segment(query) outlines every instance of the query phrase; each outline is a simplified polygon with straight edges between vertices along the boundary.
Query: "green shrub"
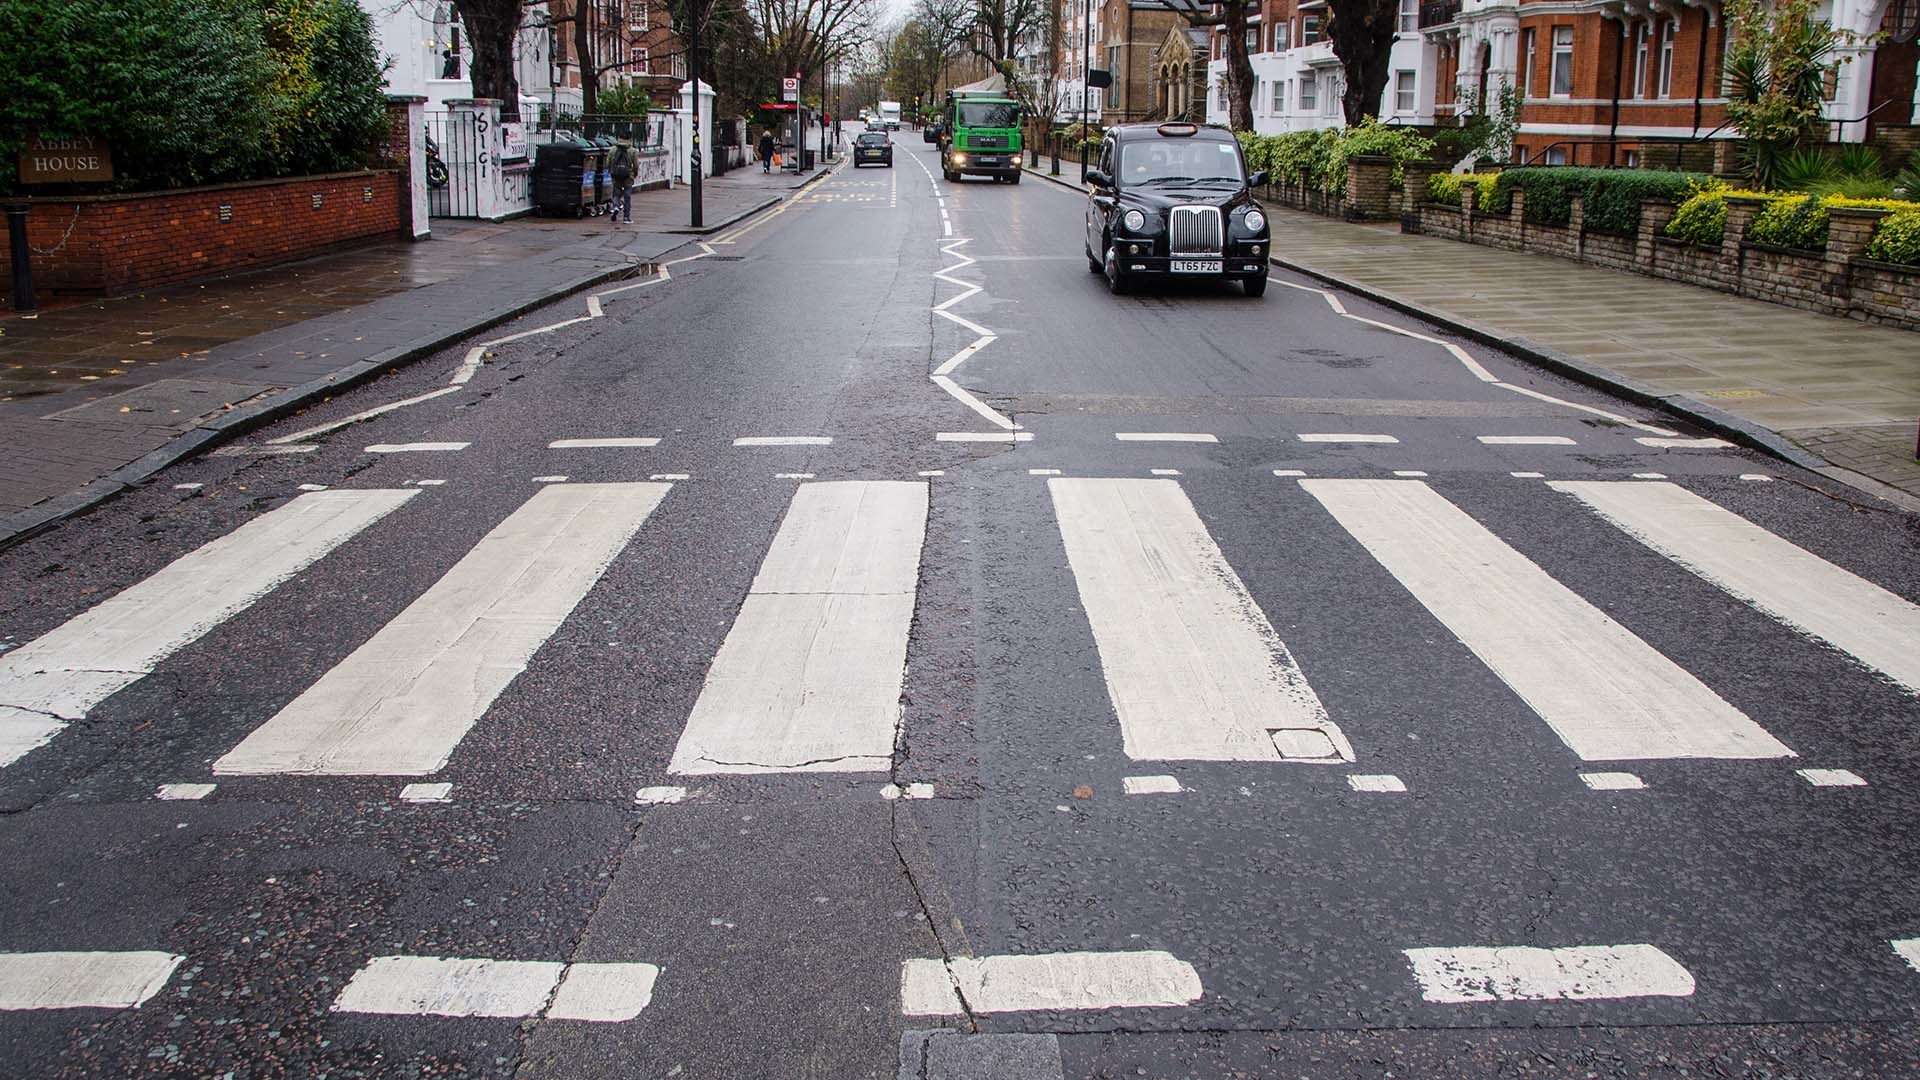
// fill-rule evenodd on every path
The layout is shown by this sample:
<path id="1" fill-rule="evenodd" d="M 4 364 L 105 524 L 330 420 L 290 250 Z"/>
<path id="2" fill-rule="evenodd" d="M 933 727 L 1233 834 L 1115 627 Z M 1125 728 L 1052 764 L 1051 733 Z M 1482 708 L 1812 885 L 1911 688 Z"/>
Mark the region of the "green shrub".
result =
<path id="1" fill-rule="evenodd" d="M 1583 199 L 1585 229 L 1590 232 L 1628 236 L 1638 229 L 1640 201 L 1651 197 L 1682 201 L 1711 181 L 1710 177 L 1694 173 L 1588 167 L 1551 166 L 1508 169 L 1499 174 L 1492 197 L 1482 202 L 1490 212 L 1505 212 L 1511 205 L 1513 190 L 1525 192 L 1525 219 L 1529 224 L 1566 226 L 1575 194 Z"/>
<path id="2" fill-rule="evenodd" d="M 1867 257 L 1885 262 L 1911 266 L 1920 266 L 1920 209 L 1892 214 L 1881 221 L 1867 249 Z"/>
<path id="3" fill-rule="evenodd" d="M 1829 217 L 1823 201 L 1808 195 L 1793 195 L 1774 199 L 1759 211 L 1748 228 L 1746 239 L 1754 243 L 1792 249 L 1819 250 L 1824 248 L 1829 226 Z"/>
<path id="4" fill-rule="evenodd" d="M 1484 208 L 1491 198 L 1499 173 L 1493 172 L 1464 174 L 1442 173 L 1431 174 L 1428 179 L 1427 196 L 1432 201 L 1451 206 L 1460 206 L 1463 190 L 1469 185 L 1479 188 L 1478 205 Z"/>
<path id="5" fill-rule="evenodd" d="M 1723 241 L 1726 216 L 1725 189 L 1710 188 L 1698 191 L 1680 204 L 1664 230 L 1666 236 L 1698 245 L 1717 246 Z"/>
<path id="6" fill-rule="evenodd" d="M 1433 143 L 1412 129 L 1383 125 L 1371 118 L 1359 125 L 1342 129 L 1319 129 L 1275 135 L 1238 134 L 1249 168 L 1269 170 L 1275 182 L 1305 181 L 1310 187 L 1336 196 L 1344 193 L 1348 159 L 1354 156 L 1379 155 L 1393 158 L 1393 180 L 1400 181 L 1405 162 L 1424 158 L 1432 152 Z"/>
<path id="7" fill-rule="evenodd" d="M 274 144 L 277 168 L 291 174 L 336 172 L 363 167 L 386 129 L 386 108 L 383 73 L 370 16 L 351 0 L 261 0 L 267 40 L 280 66 L 278 113 Z"/>

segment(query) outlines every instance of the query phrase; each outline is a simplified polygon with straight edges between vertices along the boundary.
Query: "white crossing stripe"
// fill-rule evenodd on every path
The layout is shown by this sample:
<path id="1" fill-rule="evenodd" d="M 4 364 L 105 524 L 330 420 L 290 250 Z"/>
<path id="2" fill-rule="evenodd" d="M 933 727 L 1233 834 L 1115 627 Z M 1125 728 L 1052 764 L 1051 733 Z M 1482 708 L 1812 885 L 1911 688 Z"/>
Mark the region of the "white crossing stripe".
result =
<path id="1" fill-rule="evenodd" d="M 657 446 L 661 440 L 656 437 L 609 437 L 605 438 L 575 438 L 554 440 L 547 445 L 551 449 L 586 448 L 647 448 Z"/>
<path id="2" fill-rule="evenodd" d="M 415 783 L 404 785 L 399 794 L 400 801 L 423 804 L 447 803 L 451 801 L 452 784 L 447 781 L 437 783 Z"/>
<path id="3" fill-rule="evenodd" d="M 1478 442 L 1488 445 L 1576 445 L 1576 440 L 1570 437 L 1560 436 L 1489 435 L 1476 436 Z"/>
<path id="4" fill-rule="evenodd" d="M 160 785 L 156 788 L 155 797 L 162 800 L 173 801 L 196 801 L 204 799 L 216 790 L 216 785 L 209 783 L 170 783 Z"/>
<path id="5" fill-rule="evenodd" d="M 1863 665 L 1883 673 L 1911 693 L 1920 693 L 1920 607 L 1803 549 L 1704 498 L 1672 483 L 1557 482 L 1548 486 L 1573 495 L 1644 544 L 1762 612 L 1808 636 L 1830 644 Z"/>
<path id="6" fill-rule="evenodd" d="M 910 959 L 903 963 L 901 986 L 902 1014 L 908 1016 L 947 1016 L 1047 1010 L 1090 1010 L 1138 1007 L 1178 1007 L 1198 1001 L 1204 990 L 1193 966 L 1161 950 L 1130 952 L 1084 952 L 956 958 L 952 960 Z"/>
<path id="7" fill-rule="evenodd" d="M 1920 938 L 1894 939 L 1889 943 L 1894 950 L 1915 971 L 1920 971 Z"/>
<path id="8" fill-rule="evenodd" d="M 1358 792 L 1383 793 L 1405 793 L 1408 789 L 1404 781 L 1392 774 L 1352 774 L 1346 778 L 1351 789 Z"/>
<path id="9" fill-rule="evenodd" d="M 1117 441 L 1136 442 L 1171 442 L 1218 443 L 1216 435 L 1206 433 L 1152 432 L 1118 432 L 1114 435 Z"/>
<path id="10" fill-rule="evenodd" d="M 469 442 L 417 442 L 415 443 L 387 444 L 373 444 L 364 448 L 365 452 L 383 454 L 413 452 L 442 452 L 463 450 L 469 446 Z"/>
<path id="11" fill-rule="evenodd" d="M 891 766 L 928 504 L 928 485 L 920 480 L 803 483 L 796 491 L 752 587 L 712 665 L 669 765 L 674 774 L 885 770 Z"/>
<path id="12" fill-rule="evenodd" d="M 1171 775 L 1123 776 L 1123 789 L 1127 795 L 1155 794 L 1172 794 L 1186 791 L 1177 778 Z"/>
<path id="13" fill-rule="evenodd" d="M 1301 484 L 1404 586 L 1534 710 L 1584 760 L 1616 760 L 1664 758 L 1766 758 L 1792 756 L 1792 751 L 1668 658 L 1558 581 L 1420 480 L 1302 480 Z"/>
<path id="14" fill-rule="evenodd" d="M 121 689 L 153 671 L 167 657 L 189 645 L 414 496 L 418 491 L 373 489 L 306 493 L 181 557 L 149 577 L 0 658 L 0 766 L 9 765 Z"/>
<path id="15" fill-rule="evenodd" d="M 558 484 L 540 489 L 403 612 L 214 765 L 215 774 L 426 775 L 441 769 L 460 740 L 569 614 L 670 489 L 667 483 Z"/>
<path id="16" fill-rule="evenodd" d="M 1798 774 L 1812 786 L 1865 786 L 1867 782 L 1857 774 L 1849 770 L 1824 768 L 1797 769 Z"/>
<path id="17" fill-rule="evenodd" d="M 0 1010 L 36 1010 L 78 1008 L 137 1009 L 164 986 L 184 957 L 160 951 L 61 952 L 0 953 Z"/>
<path id="18" fill-rule="evenodd" d="M 1172 480 L 1055 478 L 1048 481 L 1071 569 L 1088 616 L 1129 757 L 1138 760 L 1301 760 L 1322 763 L 1352 762 L 1353 752 L 1269 622 L 1214 542 L 1178 483 Z"/>
<path id="19" fill-rule="evenodd" d="M 1400 441 L 1397 437 L 1385 434 L 1355 433 L 1302 433 L 1298 435 L 1299 441 L 1310 443 L 1345 443 L 1396 444 Z"/>
<path id="20" fill-rule="evenodd" d="M 732 445 L 742 447 L 816 445 L 830 445 L 833 441 L 831 437 L 821 436 L 757 436 L 736 438 Z"/>
<path id="21" fill-rule="evenodd" d="M 1691 997 L 1695 989 L 1694 979 L 1683 966 L 1655 946 L 1642 944 L 1610 946 L 1413 948 L 1405 950 L 1426 1001 L 1440 1003 L 1467 1003 L 1522 1000 L 1589 1000 L 1657 996 Z"/>
<path id="22" fill-rule="evenodd" d="M 1580 773 L 1581 778 L 1588 788 L 1595 790 L 1640 790 L 1646 787 L 1644 781 L 1635 774 L 1627 772 L 1616 772 L 1597 771 Z"/>
<path id="23" fill-rule="evenodd" d="M 677 786 L 653 786 L 639 789 L 634 800 L 639 804 L 648 805 L 674 804 L 684 801 L 689 793 L 685 787 Z"/>
<path id="24" fill-rule="evenodd" d="M 548 1018 L 617 1023 L 635 1018 L 650 1002 L 659 967 L 644 963 L 572 963 L 407 956 L 376 957 L 352 976 L 332 1006 L 335 1012 L 404 1015 L 519 1018 L 543 1015 Z"/>

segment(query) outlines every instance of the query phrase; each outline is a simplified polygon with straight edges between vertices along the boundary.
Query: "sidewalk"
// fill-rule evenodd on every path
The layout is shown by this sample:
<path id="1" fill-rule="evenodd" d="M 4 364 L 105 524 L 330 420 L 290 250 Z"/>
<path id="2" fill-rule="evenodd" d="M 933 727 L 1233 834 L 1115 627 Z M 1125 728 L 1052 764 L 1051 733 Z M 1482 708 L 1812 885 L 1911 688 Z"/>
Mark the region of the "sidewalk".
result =
<path id="1" fill-rule="evenodd" d="M 416 243 L 393 241 L 233 276 L 47 309 L 36 317 L 0 316 L 0 539 L 1 543 L 92 505 L 164 466 L 280 413 L 582 288 L 627 274 L 698 238 L 687 231 L 691 194 L 679 187 L 635 194 L 633 225 L 612 226 L 605 217 L 573 220 L 526 217 L 499 224 L 435 218 L 432 239 Z M 749 167 L 703 182 L 706 232 L 773 204 L 812 177 L 769 175 Z"/>
<path id="2" fill-rule="evenodd" d="M 1866 490 L 1886 495 L 1883 485 L 1920 497 L 1920 463 L 1914 459 L 1916 426 L 1920 421 L 1920 334 L 1839 318 L 1668 281 L 1613 271 L 1560 259 L 1399 232 L 1398 225 L 1360 225 L 1270 206 L 1275 261 L 1640 398 L 1654 399 L 1724 431 L 1767 446 Z"/>

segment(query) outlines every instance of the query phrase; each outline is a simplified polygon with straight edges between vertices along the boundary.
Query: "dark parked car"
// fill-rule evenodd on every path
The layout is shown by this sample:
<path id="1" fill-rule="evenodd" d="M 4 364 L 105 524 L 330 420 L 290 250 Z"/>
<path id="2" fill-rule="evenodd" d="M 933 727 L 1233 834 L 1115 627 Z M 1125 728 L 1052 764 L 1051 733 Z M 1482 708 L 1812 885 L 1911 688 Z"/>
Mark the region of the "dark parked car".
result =
<path id="1" fill-rule="evenodd" d="M 1266 181 L 1264 171 L 1248 176 L 1238 142 L 1228 129 L 1215 125 L 1165 123 L 1120 125 L 1107 130 L 1100 149 L 1097 167 L 1088 170 L 1089 196 L 1085 224 L 1085 251 L 1091 272 L 1104 274 L 1113 293 L 1122 294 L 1142 279 L 1172 277 L 1240 281 L 1247 295 L 1259 297 L 1266 291 L 1270 243 L 1267 219 L 1249 189 Z"/>
<path id="2" fill-rule="evenodd" d="M 891 167 L 893 163 L 893 147 L 887 135 L 879 131 L 867 131 L 857 137 L 854 146 L 853 166 L 857 168 L 866 163 L 878 163 Z"/>
<path id="3" fill-rule="evenodd" d="M 943 130 L 943 125 L 937 121 L 924 126 L 922 130 L 923 141 L 927 143 L 940 143 Z"/>

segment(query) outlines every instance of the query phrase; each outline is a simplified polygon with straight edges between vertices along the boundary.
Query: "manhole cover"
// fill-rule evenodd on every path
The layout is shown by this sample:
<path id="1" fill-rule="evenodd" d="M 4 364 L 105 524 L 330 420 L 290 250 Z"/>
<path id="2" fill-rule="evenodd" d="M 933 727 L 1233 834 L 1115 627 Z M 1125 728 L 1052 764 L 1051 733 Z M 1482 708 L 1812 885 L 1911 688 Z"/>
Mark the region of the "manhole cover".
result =
<path id="1" fill-rule="evenodd" d="M 45 415 L 43 419 L 186 429 L 225 410 L 228 405 L 238 405 L 280 388 L 268 385 L 193 379 L 162 379 L 88 403 Z"/>

